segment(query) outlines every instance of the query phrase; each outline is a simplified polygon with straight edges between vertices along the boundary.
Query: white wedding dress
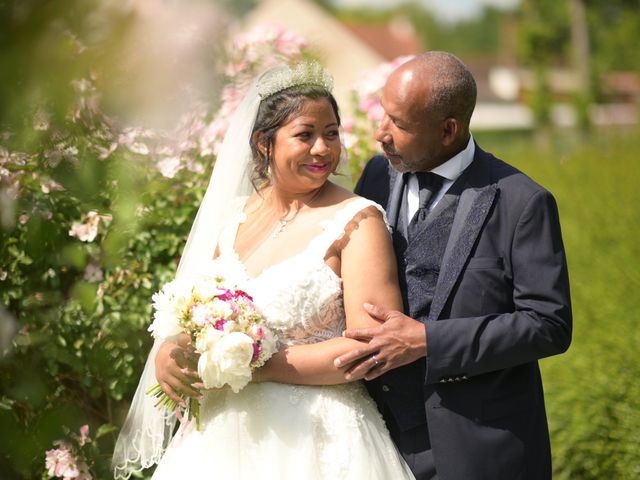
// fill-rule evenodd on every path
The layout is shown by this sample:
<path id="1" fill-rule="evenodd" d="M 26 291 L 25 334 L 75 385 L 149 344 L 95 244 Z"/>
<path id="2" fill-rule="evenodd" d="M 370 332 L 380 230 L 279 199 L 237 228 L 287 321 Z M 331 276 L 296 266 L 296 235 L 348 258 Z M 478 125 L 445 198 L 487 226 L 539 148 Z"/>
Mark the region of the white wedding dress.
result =
<path id="1" fill-rule="evenodd" d="M 228 390 L 205 392 L 202 403 L 200 432 L 195 429 L 195 422 L 179 429 L 155 471 L 154 480 L 244 479 L 347 480 L 390 480 L 415 478 L 393 444 L 379 412 L 361 382 L 331 386 L 308 386 L 273 383 L 250 384 L 236 394 Z M 267 268 L 255 278 L 250 278 L 233 247 L 238 227 L 245 217 L 243 213 L 223 231 L 219 241 L 220 255 L 213 263 L 217 273 L 221 268 L 227 278 L 235 279 L 250 294 L 283 345 L 308 344 L 339 336 L 345 327 L 341 280 L 324 262 L 325 253 L 332 243 L 342 235 L 347 224 L 358 212 L 374 204 L 361 198 L 351 200 L 323 225 L 323 230 L 301 253 Z"/>

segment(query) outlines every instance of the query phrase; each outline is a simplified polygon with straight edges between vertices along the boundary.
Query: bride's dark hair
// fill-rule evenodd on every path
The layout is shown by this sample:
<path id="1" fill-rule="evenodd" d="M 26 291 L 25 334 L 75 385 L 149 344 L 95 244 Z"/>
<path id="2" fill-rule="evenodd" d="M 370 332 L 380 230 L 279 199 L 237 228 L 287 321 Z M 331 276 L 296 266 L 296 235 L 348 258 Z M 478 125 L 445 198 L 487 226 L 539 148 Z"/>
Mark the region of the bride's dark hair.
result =
<path id="1" fill-rule="evenodd" d="M 340 124 L 339 108 L 335 99 L 329 91 L 317 85 L 299 85 L 285 89 L 270 96 L 261 101 L 251 135 L 250 142 L 253 157 L 252 182 L 255 189 L 259 190 L 269 182 L 268 172 L 274 143 L 277 130 L 289 120 L 291 116 L 301 110 L 305 101 L 327 98 L 335 114 L 339 126 Z"/>

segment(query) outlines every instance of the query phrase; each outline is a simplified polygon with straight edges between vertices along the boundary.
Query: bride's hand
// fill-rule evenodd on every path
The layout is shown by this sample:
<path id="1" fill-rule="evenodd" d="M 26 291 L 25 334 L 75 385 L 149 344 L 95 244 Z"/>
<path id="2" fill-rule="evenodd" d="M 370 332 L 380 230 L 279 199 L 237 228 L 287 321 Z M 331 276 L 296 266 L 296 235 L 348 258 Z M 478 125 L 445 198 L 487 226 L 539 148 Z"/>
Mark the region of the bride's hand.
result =
<path id="1" fill-rule="evenodd" d="M 161 345 L 155 359 L 156 375 L 157 380 L 162 389 L 169 398 L 184 406 L 184 401 L 179 395 L 185 395 L 194 398 L 201 398 L 201 393 L 197 390 L 202 387 L 200 378 L 197 373 L 197 361 L 198 357 L 189 342 L 189 337 L 186 335 L 181 335 L 178 340 L 178 343 L 166 342 Z"/>

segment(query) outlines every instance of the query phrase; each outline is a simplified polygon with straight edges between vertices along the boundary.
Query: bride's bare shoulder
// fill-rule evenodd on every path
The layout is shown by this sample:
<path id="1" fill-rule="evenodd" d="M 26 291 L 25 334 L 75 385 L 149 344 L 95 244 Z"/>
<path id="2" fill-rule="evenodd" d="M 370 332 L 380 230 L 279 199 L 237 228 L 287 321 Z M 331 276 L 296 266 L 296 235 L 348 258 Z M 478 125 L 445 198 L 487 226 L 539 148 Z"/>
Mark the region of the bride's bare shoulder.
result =
<path id="1" fill-rule="evenodd" d="M 343 187 L 332 182 L 327 182 L 326 187 L 326 203 L 329 205 L 343 205 L 351 200 L 355 198 L 359 198 L 359 196 L 355 194 Z"/>
<path id="2" fill-rule="evenodd" d="M 338 185 L 331 182 L 327 182 L 326 206 L 331 206 L 337 210 L 341 209 L 351 202 L 362 197 Z M 376 206 L 372 206 L 373 210 L 377 210 Z"/>

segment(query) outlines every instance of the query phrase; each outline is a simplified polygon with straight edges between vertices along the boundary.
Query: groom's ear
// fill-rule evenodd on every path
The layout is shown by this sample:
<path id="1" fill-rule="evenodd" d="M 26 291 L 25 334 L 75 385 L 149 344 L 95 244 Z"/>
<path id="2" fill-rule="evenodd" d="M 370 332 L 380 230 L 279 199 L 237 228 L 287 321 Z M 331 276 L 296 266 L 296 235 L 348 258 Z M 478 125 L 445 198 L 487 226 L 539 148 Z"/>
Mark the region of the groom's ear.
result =
<path id="1" fill-rule="evenodd" d="M 445 146 L 449 146 L 456 142 L 456 140 L 460 132 L 460 124 L 458 120 L 454 118 L 450 117 L 445 119 L 442 123 L 442 144 Z"/>

